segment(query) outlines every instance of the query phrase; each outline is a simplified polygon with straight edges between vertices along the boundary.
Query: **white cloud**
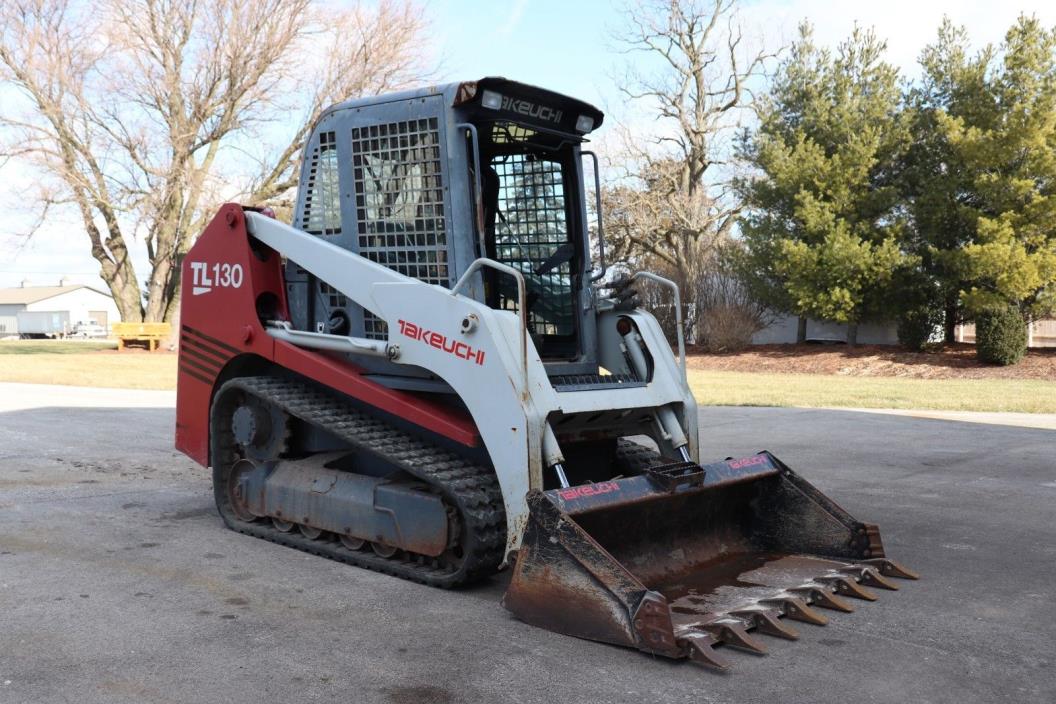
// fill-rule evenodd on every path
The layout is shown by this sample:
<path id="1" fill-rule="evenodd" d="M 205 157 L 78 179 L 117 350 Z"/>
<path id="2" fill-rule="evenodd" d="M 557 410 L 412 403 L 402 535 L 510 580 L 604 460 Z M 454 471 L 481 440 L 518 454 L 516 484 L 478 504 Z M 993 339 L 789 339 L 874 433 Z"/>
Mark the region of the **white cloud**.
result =
<path id="1" fill-rule="evenodd" d="M 917 60 L 922 49 L 935 39 L 937 29 L 945 14 L 956 24 L 965 26 L 975 47 L 979 48 L 988 43 L 998 44 L 1020 13 L 1036 15 L 1047 26 L 1056 26 L 1056 3 L 1039 1 L 1016 4 L 993 2 L 968 2 L 953 0 L 886 0 L 882 2 L 833 2 L 825 0 L 762 0 L 745 5 L 741 13 L 746 26 L 761 29 L 767 40 L 775 44 L 788 43 L 795 38 L 798 24 L 806 18 L 814 25 L 816 41 L 820 44 L 834 47 L 849 35 L 856 21 L 861 27 L 873 27 L 888 46 L 887 60 L 899 66 L 909 78 L 918 75 Z"/>
<path id="2" fill-rule="evenodd" d="M 528 0 L 515 0 L 505 21 L 496 30 L 497 35 L 501 37 L 508 37 L 516 30 L 528 5 Z"/>

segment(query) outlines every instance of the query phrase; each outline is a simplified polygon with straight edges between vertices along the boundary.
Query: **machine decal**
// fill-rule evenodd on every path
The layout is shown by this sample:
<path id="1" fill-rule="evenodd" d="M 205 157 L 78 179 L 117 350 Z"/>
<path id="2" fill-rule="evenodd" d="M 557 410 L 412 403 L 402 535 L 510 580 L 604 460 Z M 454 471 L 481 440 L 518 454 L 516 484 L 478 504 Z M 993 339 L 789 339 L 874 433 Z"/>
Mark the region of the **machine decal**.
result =
<path id="1" fill-rule="evenodd" d="M 484 350 L 475 350 L 469 344 L 449 338 L 445 335 L 425 328 L 414 323 L 400 319 L 398 322 L 401 334 L 412 339 L 420 341 L 430 346 L 466 360 L 471 361 L 480 366 L 484 365 L 485 354 Z"/>
<path id="2" fill-rule="evenodd" d="M 232 288 L 240 288 L 244 279 L 242 264 L 215 263 L 210 266 L 207 262 L 193 261 L 189 263 L 192 273 L 192 295 L 201 295 L 212 291 L 213 287 Z"/>
<path id="3" fill-rule="evenodd" d="M 502 101 L 502 109 L 512 112 L 533 117 L 542 120 L 560 124 L 563 112 L 548 106 L 536 104 L 526 100 L 503 96 Z"/>
<path id="4" fill-rule="evenodd" d="M 727 463 L 731 469 L 740 469 L 751 466 L 768 464 L 767 458 L 763 455 L 758 455 L 750 457 L 734 460 L 728 460 Z"/>
<path id="5" fill-rule="evenodd" d="M 558 493 L 561 499 L 566 501 L 584 497 L 592 496 L 609 493 L 621 490 L 620 486 L 613 481 L 590 484 L 559 490 Z"/>

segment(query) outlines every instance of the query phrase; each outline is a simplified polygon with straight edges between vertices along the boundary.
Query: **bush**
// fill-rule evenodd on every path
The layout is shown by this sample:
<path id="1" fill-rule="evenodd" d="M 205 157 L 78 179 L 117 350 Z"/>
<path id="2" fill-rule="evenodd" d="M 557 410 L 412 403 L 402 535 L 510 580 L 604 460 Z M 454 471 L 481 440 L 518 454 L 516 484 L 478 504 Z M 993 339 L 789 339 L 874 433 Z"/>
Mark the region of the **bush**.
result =
<path id="1" fill-rule="evenodd" d="M 718 246 L 712 251 L 697 257 L 697 265 L 686 271 L 680 271 L 662 262 L 647 259 L 636 263 L 635 269 L 651 270 L 680 284 L 684 333 L 687 342 L 698 344 L 709 352 L 737 351 L 751 344 L 752 335 L 770 325 L 773 314 L 752 295 L 735 264 L 736 246 L 727 242 Z M 640 281 L 635 284 L 644 308 L 654 315 L 671 344 L 676 340 L 675 312 L 670 292 L 666 287 L 647 281 Z"/>
<path id="2" fill-rule="evenodd" d="M 1023 358 L 1027 349 L 1027 329 L 1025 320 L 1019 311 L 1013 308 L 980 314 L 976 319 L 976 352 L 979 359 L 985 362 L 1006 366 L 1015 364 Z"/>
<path id="3" fill-rule="evenodd" d="M 941 312 L 932 307 L 923 307 L 905 311 L 898 316 L 897 333 L 899 341 L 906 348 L 913 351 L 923 351 L 938 327 L 941 323 Z"/>
<path id="4" fill-rule="evenodd" d="M 751 306 L 736 304 L 714 305 L 702 310 L 698 321 L 699 343 L 709 352 L 730 352 L 742 350 L 751 344 L 753 335 L 761 329 L 757 312 Z"/>
<path id="5" fill-rule="evenodd" d="M 768 326 L 772 321 L 772 314 L 755 296 L 744 276 L 741 261 L 743 252 L 737 244 L 728 242 L 717 247 L 706 269 L 698 272 L 693 283 L 696 307 L 696 321 L 697 341 L 707 352 L 731 352 L 740 350 L 750 345 L 754 334 Z"/>

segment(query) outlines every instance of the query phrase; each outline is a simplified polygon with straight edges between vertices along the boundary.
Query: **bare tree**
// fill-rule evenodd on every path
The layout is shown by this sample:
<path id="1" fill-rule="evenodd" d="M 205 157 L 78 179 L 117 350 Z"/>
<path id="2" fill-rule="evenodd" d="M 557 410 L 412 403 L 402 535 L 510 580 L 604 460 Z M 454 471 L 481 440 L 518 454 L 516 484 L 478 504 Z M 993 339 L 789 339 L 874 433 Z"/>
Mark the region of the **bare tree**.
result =
<path id="1" fill-rule="evenodd" d="M 26 161 L 38 179 L 31 197 L 44 222 L 55 208 L 73 208 L 83 223 L 94 257 L 125 321 L 171 319 L 179 299 L 181 260 L 219 201 L 229 198 L 282 204 L 296 180 L 296 167 L 307 131 L 326 104 L 345 98 L 405 85 L 424 73 L 421 49 L 426 43 L 425 20 L 414 0 L 382 0 L 370 10 L 360 5 L 326 16 L 309 0 L 105 0 L 96 4 L 64 0 L 6 0 L 0 7 L 0 80 L 21 95 L 15 105 L 0 106 L 0 126 L 8 137 L 2 154 Z M 129 251 L 129 240 L 141 236 L 151 265 L 143 290 Z M 286 137 L 265 137 L 286 131 Z"/>
<path id="2" fill-rule="evenodd" d="M 619 88 L 627 98 L 657 117 L 652 135 L 642 136 L 625 127 L 616 170 L 624 174 L 602 194 L 607 234 L 616 259 L 637 265 L 646 264 L 666 270 L 685 292 L 687 332 L 691 332 L 698 311 L 693 286 L 712 259 L 716 246 L 729 236 L 741 209 L 729 188 L 733 169 L 727 159 L 730 131 L 737 127 L 740 114 L 752 104 L 751 84 L 762 76 L 775 53 L 748 48 L 736 17 L 734 0 L 644 0 L 628 9 L 626 27 L 618 39 L 627 52 L 637 57 L 636 66 L 659 67 L 654 71 L 631 69 Z"/>

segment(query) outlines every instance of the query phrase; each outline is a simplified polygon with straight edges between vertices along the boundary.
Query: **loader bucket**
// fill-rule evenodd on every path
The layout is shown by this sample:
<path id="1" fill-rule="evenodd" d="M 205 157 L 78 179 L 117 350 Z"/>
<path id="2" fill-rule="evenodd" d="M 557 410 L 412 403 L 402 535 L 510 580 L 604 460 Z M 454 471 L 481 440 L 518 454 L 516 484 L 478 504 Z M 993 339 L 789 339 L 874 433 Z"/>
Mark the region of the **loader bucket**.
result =
<path id="1" fill-rule="evenodd" d="M 877 526 L 858 522 L 767 451 L 750 457 L 700 466 L 689 463 L 666 465 L 629 478 L 528 494 L 529 518 L 503 605 L 525 622 L 568 635 L 626 646 L 673 658 L 687 658 L 725 670 L 728 662 L 714 647 L 724 645 L 761 653 L 767 649 L 756 633 L 792 639 L 799 636 L 784 618 L 822 625 L 828 620 L 816 607 L 852 612 L 848 598 L 875 600 L 869 588 L 898 589 L 891 577 L 917 579 L 916 575 L 885 557 Z"/>

